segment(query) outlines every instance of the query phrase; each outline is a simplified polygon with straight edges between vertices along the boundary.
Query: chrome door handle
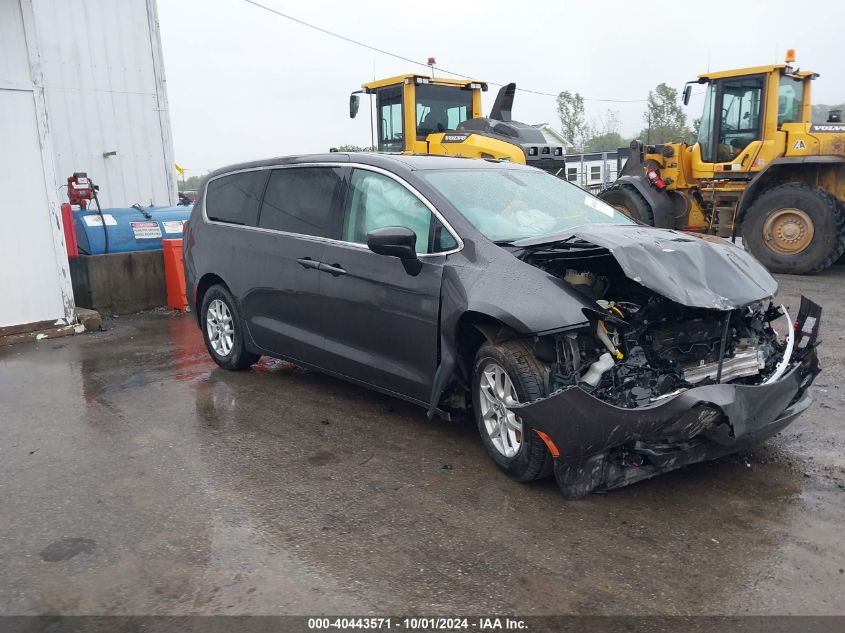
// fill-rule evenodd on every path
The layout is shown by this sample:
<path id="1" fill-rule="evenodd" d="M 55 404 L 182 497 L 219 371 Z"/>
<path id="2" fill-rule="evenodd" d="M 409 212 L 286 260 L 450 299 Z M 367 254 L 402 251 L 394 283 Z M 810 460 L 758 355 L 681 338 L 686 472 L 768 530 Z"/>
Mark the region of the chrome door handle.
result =
<path id="1" fill-rule="evenodd" d="M 321 263 L 319 266 L 319 270 L 326 272 L 334 276 L 338 276 L 347 274 L 347 270 L 343 269 L 341 265 L 336 263 L 332 265 Z"/>
<path id="2" fill-rule="evenodd" d="M 319 269 L 321 262 L 314 260 L 309 257 L 301 258 L 297 259 L 297 261 L 303 268 L 310 269 Z"/>

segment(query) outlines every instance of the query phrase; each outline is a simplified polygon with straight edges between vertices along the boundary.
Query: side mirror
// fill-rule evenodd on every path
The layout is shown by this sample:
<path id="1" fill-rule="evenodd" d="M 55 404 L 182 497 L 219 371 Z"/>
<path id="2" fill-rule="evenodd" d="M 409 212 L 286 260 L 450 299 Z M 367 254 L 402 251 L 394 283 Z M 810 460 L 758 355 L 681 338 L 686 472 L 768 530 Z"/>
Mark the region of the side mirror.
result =
<path id="1" fill-rule="evenodd" d="M 417 236 L 412 230 L 401 226 L 390 226 L 372 230 L 367 235 L 367 247 L 376 254 L 395 257 L 400 259 L 407 273 L 413 276 L 418 275 L 422 268 L 422 263 L 419 259 L 416 252 L 416 244 Z"/>
<path id="2" fill-rule="evenodd" d="M 350 118 L 355 118 L 358 112 L 360 102 L 358 94 L 351 94 L 349 102 L 349 110 Z"/>
<path id="3" fill-rule="evenodd" d="M 687 84 L 684 89 L 683 94 L 683 103 L 685 106 L 689 104 L 689 100 L 690 100 L 692 90 L 692 86 L 691 84 Z"/>

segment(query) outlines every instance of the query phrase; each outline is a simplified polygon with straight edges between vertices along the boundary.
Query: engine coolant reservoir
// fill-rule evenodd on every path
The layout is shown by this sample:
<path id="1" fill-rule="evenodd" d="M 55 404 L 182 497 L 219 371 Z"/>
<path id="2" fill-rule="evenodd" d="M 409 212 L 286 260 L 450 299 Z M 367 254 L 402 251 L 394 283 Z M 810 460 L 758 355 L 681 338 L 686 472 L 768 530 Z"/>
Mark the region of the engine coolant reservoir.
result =
<path id="1" fill-rule="evenodd" d="M 582 378 L 582 381 L 594 387 L 598 384 L 603 374 L 614 365 L 614 360 L 609 352 L 604 352 L 590 367 L 586 373 Z"/>
<path id="2" fill-rule="evenodd" d="M 585 289 L 592 296 L 597 298 L 602 297 L 607 289 L 607 282 L 606 278 L 600 277 L 589 271 L 579 271 L 572 269 L 568 269 L 564 277 L 564 281 L 575 287 L 580 287 Z"/>

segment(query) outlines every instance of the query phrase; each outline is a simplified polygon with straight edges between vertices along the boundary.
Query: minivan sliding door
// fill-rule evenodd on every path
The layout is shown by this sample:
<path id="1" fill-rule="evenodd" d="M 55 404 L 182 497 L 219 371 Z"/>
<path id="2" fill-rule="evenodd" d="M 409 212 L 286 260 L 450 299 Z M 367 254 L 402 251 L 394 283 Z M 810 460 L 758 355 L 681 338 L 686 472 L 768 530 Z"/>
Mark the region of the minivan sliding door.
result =
<path id="1" fill-rule="evenodd" d="M 323 258 L 326 238 L 332 237 L 337 225 L 334 215 L 342 189 L 342 166 L 292 166 L 271 170 L 258 217 L 258 229 L 251 238 L 251 248 L 245 253 L 243 265 L 250 267 L 253 284 L 243 300 L 243 309 L 250 335 L 259 347 L 271 353 L 308 364 L 319 365 L 323 346 L 323 337 L 319 323 L 324 308 L 320 294 L 320 284 L 324 277 L 318 270 L 319 263 Z"/>

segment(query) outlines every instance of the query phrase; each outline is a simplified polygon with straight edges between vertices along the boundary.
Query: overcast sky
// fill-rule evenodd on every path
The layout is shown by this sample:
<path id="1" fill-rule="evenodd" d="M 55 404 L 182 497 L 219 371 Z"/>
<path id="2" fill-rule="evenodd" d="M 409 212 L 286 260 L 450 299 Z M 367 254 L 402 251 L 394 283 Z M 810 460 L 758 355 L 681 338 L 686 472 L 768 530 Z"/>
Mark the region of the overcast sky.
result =
<path id="1" fill-rule="evenodd" d="M 814 103 L 845 102 L 845 66 L 841 49 L 845 2 L 838 0 L 793 2 L 733 0 L 727 3 L 664 3 L 623 1 L 563 2 L 479 0 L 407 2 L 396 0 L 325 1 L 257 0 L 265 5 L 340 34 L 421 62 L 433 55 L 443 68 L 495 83 L 517 82 L 517 86 L 545 92 L 578 91 L 587 99 L 646 99 L 649 90 L 662 81 L 678 89 L 701 72 L 781 62 L 786 48 L 796 48 L 798 66 L 822 74 L 814 85 Z M 348 95 L 365 81 L 425 69 L 348 43 L 289 21 L 241 0 L 158 0 L 171 117 L 177 163 L 197 173 L 237 161 L 296 153 L 322 152 L 341 144 L 369 145 L 370 131 L 367 117 L 348 118 Z M 517 92 L 513 118 L 529 123 L 549 122 L 558 127 L 554 98 Z M 598 119 L 609 109 L 619 111 L 625 134 L 634 135 L 642 126 L 643 103 L 586 102 L 588 119 Z M 687 109 L 689 120 L 700 115 L 700 96 Z M 484 110 L 488 113 L 497 88 L 484 94 Z"/>

